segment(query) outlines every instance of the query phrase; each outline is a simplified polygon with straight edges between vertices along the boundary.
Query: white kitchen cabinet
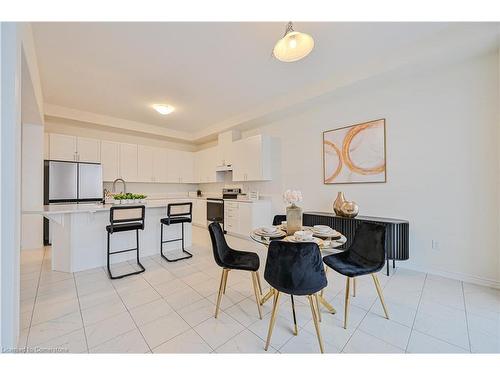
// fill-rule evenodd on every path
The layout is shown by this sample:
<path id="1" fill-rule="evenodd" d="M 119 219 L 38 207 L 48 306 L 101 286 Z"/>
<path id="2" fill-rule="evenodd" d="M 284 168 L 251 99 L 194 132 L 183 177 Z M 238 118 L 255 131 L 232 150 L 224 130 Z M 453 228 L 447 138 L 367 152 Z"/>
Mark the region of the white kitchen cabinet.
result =
<path id="1" fill-rule="evenodd" d="M 77 161 L 82 162 L 101 163 L 101 157 L 100 150 L 101 152 L 100 144 L 100 140 L 96 139 L 89 138 L 77 137 L 76 139 L 76 143 Z"/>
<path id="2" fill-rule="evenodd" d="M 198 151 L 195 155 L 195 170 L 196 182 L 202 183 L 206 183 L 217 182 L 217 174 L 216 170 L 217 164 L 217 151 L 216 147 L 212 147 Z"/>
<path id="3" fill-rule="evenodd" d="M 193 199 L 193 209 L 192 213 L 193 217 L 193 224 L 199 226 L 203 227 L 207 227 L 207 218 L 206 220 L 207 214 L 207 204 L 205 199 Z"/>
<path id="4" fill-rule="evenodd" d="M 137 176 L 138 182 L 155 182 L 154 178 L 153 167 L 153 163 L 154 151 L 153 147 L 146 146 L 142 145 L 137 145 Z"/>
<path id="5" fill-rule="evenodd" d="M 168 153 L 166 149 L 155 147 L 153 150 L 153 178 L 154 182 L 161 183 L 167 183 L 168 181 L 167 171 L 168 167 L 168 159 L 167 157 Z"/>
<path id="6" fill-rule="evenodd" d="M 271 180 L 271 164 L 272 160 L 271 155 L 271 139 L 267 136 L 257 135 L 233 142 L 233 162 L 232 166 L 233 170 L 233 181 L 258 181 Z"/>
<path id="7" fill-rule="evenodd" d="M 134 144 L 130 144 L 120 143 L 120 159 L 119 157 L 120 177 L 129 182 L 138 182 L 138 145 Z"/>
<path id="8" fill-rule="evenodd" d="M 120 144 L 116 142 L 106 141 L 101 141 L 101 160 L 103 177 L 103 181 L 114 181 L 115 179 L 120 177 L 119 158 L 120 160 Z"/>
<path id="9" fill-rule="evenodd" d="M 77 161 L 77 156 L 76 152 L 77 148 L 77 137 L 73 136 L 60 134 L 50 133 L 49 138 L 49 154 L 51 160 L 72 161 Z"/>
<path id="10" fill-rule="evenodd" d="M 184 151 L 178 151 L 179 165 L 179 171 L 180 183 L 195 183 L 194 170 L 194 157 L 192 152 Z"/>
<path id="11" fill-rule="evenodd" d="M 227 201 L 224 202 L 224 228 L 228 233 L 241 236 L 247 238 L 253 229 L 264 226 L 268 226 L 272 223 L 271 210 L 271 202 L 267 200 L 260 200 L 258 201 L 249 202 L 233 201 L 235 202 Z"/>

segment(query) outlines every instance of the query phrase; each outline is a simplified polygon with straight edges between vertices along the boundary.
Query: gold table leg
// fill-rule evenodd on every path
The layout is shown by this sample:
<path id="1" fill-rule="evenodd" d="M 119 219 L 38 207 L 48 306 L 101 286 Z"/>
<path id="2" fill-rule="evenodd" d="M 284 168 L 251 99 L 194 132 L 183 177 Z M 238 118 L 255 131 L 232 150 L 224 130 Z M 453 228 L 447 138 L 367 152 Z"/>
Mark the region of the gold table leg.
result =
<path id="1" fill-rule="evenodd" d="M 333 306 L 328 302 L 327 302 L 325 298 L 320 294 L 318 297 L 319 304 L 320 302 L 331 314 L 335 314 L 337 312 Z"/>
<path id="2" fill-rule="evenodd" d="M 270 289 L 261 299 L 261 304 L 263 304 L 267 302 L 274 294 L 274 290 L 275 289 L 271 288 Z"/>

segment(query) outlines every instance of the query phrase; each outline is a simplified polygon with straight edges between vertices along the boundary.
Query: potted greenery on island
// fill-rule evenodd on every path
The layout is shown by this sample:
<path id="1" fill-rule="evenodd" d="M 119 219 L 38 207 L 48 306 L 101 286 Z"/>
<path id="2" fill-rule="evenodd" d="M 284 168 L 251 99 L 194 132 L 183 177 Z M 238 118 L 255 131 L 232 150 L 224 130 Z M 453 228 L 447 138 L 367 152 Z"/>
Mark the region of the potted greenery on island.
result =
<path id="1" fill-rule="evenodd" d="M 124 204 L 141 203 L 145 203 L 145 199 L 147 198 L 147 195 L 130 193 L 118 193 L 120 194 L 115 194 L 113 197 L 115 205 L 116 204 Z"/>

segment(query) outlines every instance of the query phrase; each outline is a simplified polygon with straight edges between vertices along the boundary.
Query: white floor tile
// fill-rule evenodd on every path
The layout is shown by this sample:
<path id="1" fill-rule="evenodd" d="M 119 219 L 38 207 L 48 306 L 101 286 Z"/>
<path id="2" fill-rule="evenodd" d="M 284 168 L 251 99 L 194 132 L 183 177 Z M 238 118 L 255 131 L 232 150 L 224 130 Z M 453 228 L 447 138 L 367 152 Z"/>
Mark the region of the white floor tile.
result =
<path id="1" fill-rule="evenodd" d="M 85 334 L 83 329 L 79 329 L 68 334 L 63 335 L 50 340 L 40 344 L 39 347 L 46 349 L 53 350 L 57 350 L 56 353 L 87 353 L 87 347 Z"/>
<path id="2" fill-rule="evenodd" d="M 29 332 L 28 341 L 28 346 L 34 346 L 55 338 L 64 335 L 82 328 L 83 327 L 80 312 L 74 312 L 76 313 L 69 314 L 56 319 L 44 322 L 36 325 L 32 325 Z"/>
<path id="3" fill-rule="evenodd" d="M 411 328 L 400 324 L 384 317 L 372 313 L 368 313 L 361 323 L 358 328 L 366 333 L 381 339 L 404 350 L 406 348 L 411 331 Z"/>
<path id="4" fill-rule="evenodd" d="M 248 330 L 244 330 L 219 347 L 216 350 L 217 353 L 275 353 L 276 349 L 271 346 L 269 347 L 267 352 L 264 350 L 265 346 L 265 342 L 255 334 Z"/>
<path id="5" fill-rule="evenodd" d="M 207 344 L 203 340 L 192 328 L 153 349 L 153 353 L 208 353 L 212 352 L 212 348 Z"/>
<path id="6" fill-rule="evenodd" d="M 75 298 L 71 299 L 54 303 L 50 301 L 35 304 L 33 315 L 32 326 L 46 321 L 53 320 L 71 313 L 79 312 L 79 305 L 78 300 Z"/>
<path id="7" fill-rule="evenodd" d="M 183 289 L 177 292 L 164 297 L 171 307 L 175 310 L 179 310 L 196 302 L 205 299 L 201 295 L 188 286 L 186 285 Z"/>
<path id="8" fill-rule="evenodd" d="M 135 291 L 132 291 L 124 293 L 120 293 L 120 297 L 125 305 L 129 310 L 134 308 L 159 299 L 162 297 L 151 287 L 140 290 L 139 292 Z"/>
<path id="9" fill-rule="evenodd" d="M 382 340 L 361 331 L 357 330 L 353 335 L 349 341 L 344 348 L 343 352 L 348 353 L 404 353 L 404 350 L 396 347 Z"/>
<path id="10" fill-rule="evenodd" d="M 293 337 L 293 329 L 294 331 L 293 323 L 289 320 L 278 315 L 274 327 L 270 344 L 271 345 L 276 348 L 279 348 L 290 339 Z M 267 338 L 269 328 L 270 318 L 270 314 L 268 314 L 263 320 L 259 320 L 248 327 L 248 329 L 265 341 Z"/>
<path id="11" fill-rule="evenodd" d="M 109 302 L 105 302 L 101 304 L 85 309 L 81 311 L 84 324 L 87 326 L 115 316 L 126 311 L 124 304 L 119 300 L 110 300 Z"/>
<path id="12" fill-rule="evenodd" d="M 464 349 L 433 337 L 426 335 L 417 331 L 413 330 L 408 344 L 407 351 L 409 353 L 465 353 L 469 352 Z"/>
<path id="13" fill-rule="evenodd" d="M 226 309 L 225 312 L 226 313 L 241 324 L 246 327 L 255 322 L 259 320 L 259 317 L 257 305 L 255 298 L 249 297 L 238 303 Z M 266 315 L 270 313 L 272 306 L 270 302 L 269 302 L 261 306 L 263 319 L 265 319 Z"/>
<path id="14" fill-rule="evenodd" d="M 304 330 L 299 330 L 298 335 L 293 337 L 281 347 L 279 349 L 279 353 L 320 353 L 320 348 L 317 336 L 315 332 L 314 333 Z M 332 343 L 323 339 L 323 347 L 325 353 L 338 353 L 339 349 Z"/>
<path id="15" fill-rule="evenodd" d="M 146 353 L 151 352 L 149 348 L 143 337 L 138 329 L 135 329 L 124 334 L 116 337 L 99 345 L 95 347 L 90 349 L 90 353 Z"/>
<path id="16" fill-rule="evenodd" d="M 214 349 L 223 344 L 243 330 L 244 328 L 241 324 L 223 312 L 220 312 L 218 318 L 211 317 L 193 328 L 204 340 L 206 342 Z"/>
<path id="17" fill-rule="evenodd" d="M 419 307 L 415 320 L 414 329 L 447 342 L 451 344 L 459 346 L 469 351 L 469 343 L 466 319 L 465 318 L 465 312 L 462 310 L 454 309 L 437 303 L 422 301 Z"/>
<path id="18" fill-rule="evenodd" d="M 468 324 L 471 347 L 471 351 L 477 353 L 500 353 L 500 312 L 495 318 L 491 319 L 491 316 L 486 317 L 472 313 L 468 313 Z"/>
<path id="19" fill-rule="evenodd" d="M 202 299 L 182 308 L 177 311 L 180 316 L 191 326 L 193 327 L 206 320 L 209 318 L 214 316 L 215 312 L 215 305 L 207 299 L 204 298 Z"/>
<path id="20" fill-rule="evenodd" d="M 154 301 L 137 307 L 130 310 L 130 314 L 131 314 L 135 322 L 138 326 L 142 326 L 146 324 L 154 321 L 158 319 L 171 313 L 173 310 L 164 299 L 159 299 Z"/>
<path id="21" fill-rule="evenodd" d="M 139 328 L 146 340 L 150 348 L 154 348 L 176 336 L 190 329 L 190 326 L 175 312 L 171 312 L 171 313 L 139 327 Z"/>
<path id="22" fill-rule="evenodd" d="M 129 313 L 127 311 L 102 321 L 85 327 L 85 329 L 89 350 L 107 341 L 123 334 L 134 329 L 136 327 Z"/>

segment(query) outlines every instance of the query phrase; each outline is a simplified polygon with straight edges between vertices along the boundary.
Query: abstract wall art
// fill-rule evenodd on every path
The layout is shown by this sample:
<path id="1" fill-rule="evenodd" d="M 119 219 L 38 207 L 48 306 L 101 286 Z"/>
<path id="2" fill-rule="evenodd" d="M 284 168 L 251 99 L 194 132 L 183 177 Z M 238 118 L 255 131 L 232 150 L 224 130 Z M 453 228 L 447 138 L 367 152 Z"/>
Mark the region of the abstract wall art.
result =
<path id="1" fill-rule="evenodd" d="M 385 119 L 380 119 L 359 124 L 326 131 L 323 134 L 323 158 L 324 184 L 349 183 L 367 183 L 386 182 L 386 160 Z"/>

